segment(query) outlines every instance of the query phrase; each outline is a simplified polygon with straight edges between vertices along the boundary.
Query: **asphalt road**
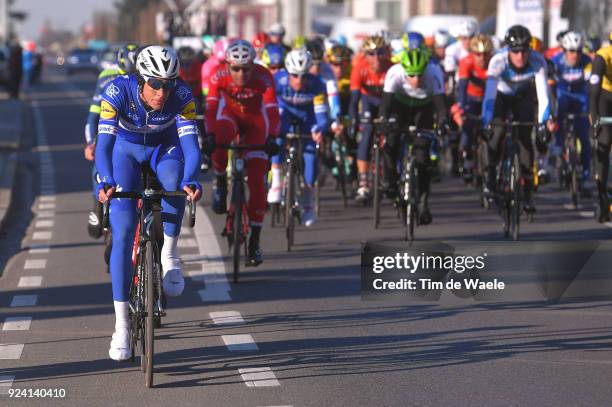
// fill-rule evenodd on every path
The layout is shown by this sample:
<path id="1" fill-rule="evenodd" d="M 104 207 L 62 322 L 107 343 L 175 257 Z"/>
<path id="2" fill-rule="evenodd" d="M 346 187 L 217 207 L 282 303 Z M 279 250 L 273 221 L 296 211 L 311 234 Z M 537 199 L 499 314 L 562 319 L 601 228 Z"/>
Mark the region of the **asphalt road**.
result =
<path id="1" fill-rule="evenodd" d="M 156 405 L 257 406 L 566 405 L 609 405 L 612 398 L 612 302 L 534 301 L 507 303 L 480 303 L 468 300 L 451 303 L 401 303 L 362 300 L 360 293 L 360 251 L 362 241 L 392 241 L 403 236 L 393 209 L 385 205 L 382 227 L 375 231 L 371 224 L 371 209 L 351 205 L 345 210 L 331 184 L 324 189 L 321 218 L 313 228 L 297 230 L 295 251 L 286 253 L 283 229 L 266 227 L 262 241 L 266 261 L 260 267 L 243 270 L 240 284 L 229 284 L 226 243 L 218 238 L 224 220 L 209 210 L 210 186 L 193 230 L 184 226 L 180 246 L 187 285 L 182 297 L 171 300 L 163 328 L 156 332 L 155 387 L 147 390 L 138 363 L 116 363 L 108 358 L 108 347 L 114 324 L 110 282 L 102 260 L 103 242 L 90 239 L 85 226 L 91 205 L 89 165 L 82 157 L 83 132 L 94 76 L 81 75 L 67 78 L 53 69 L 29 93 L 30 103 L 25 146 L 19 157 L 17 201 L 0 243 L 0 405 Z M 478 208 L 476 195 L 456 180 L 447 179 L 433 186 L 431 201 L 434 223 L 417 229 L 418 240 L 503 241 L 498 215 Z M 577 212 L 565 208 L 567 196 L 546 185 L 536 196 L 537 212 L 534 223 L 523 225 L 524 240 L 559 240 L 610 239 L 610 225 L 595 224 L 586 206 Z M 8 389 L 65 389 L 65 398 L 10 398 Z"/>

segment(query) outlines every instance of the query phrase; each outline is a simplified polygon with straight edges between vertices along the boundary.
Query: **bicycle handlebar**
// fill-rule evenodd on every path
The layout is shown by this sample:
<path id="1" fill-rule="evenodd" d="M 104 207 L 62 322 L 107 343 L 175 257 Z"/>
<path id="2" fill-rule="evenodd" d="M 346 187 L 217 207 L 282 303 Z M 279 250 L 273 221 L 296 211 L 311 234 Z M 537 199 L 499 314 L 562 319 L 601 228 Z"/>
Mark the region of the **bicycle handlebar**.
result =
<path id="1" fill-rule="evenodd" d="M 141 199 L 139 198 L 153 199 L 167 197 L 184 197 L 188 194 L 184 191 L 175 191 L 153 190 L 145 190 L 140 192 L 134 191 L 117 191 L 112 194 L 110 198 L 118 198 Z"/>
<path id="2" fill-rule="evenodd" d="M 595 123 L 596 127 L 602 126 L 605 125 L 612 125 L 612 116 L 603 116 L 605 117 L 600 117 L 599 120 Z"/>

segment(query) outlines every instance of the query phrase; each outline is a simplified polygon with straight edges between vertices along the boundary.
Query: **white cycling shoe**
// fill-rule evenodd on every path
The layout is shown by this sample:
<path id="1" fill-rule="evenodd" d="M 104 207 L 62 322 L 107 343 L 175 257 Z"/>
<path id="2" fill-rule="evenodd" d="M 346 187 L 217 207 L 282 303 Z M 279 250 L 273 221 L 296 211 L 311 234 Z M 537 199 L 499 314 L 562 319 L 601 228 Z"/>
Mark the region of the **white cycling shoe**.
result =
<path id="1" fill-rule="evenodd" d="M 131 357 L 130 338 L 130 333 L 129 328 L 117 328 L 113 335 L 110 343 L 109 356 L 112 359 L 116 361 L 125 361 Z"/>
<path id="2" fill-rule="evenodd" d="M 303 210 L 302 219 L 305 226 L 308 227 L 312 226 L 316 221 L 316 213 L 314 209 L 314 193 L 313 188 L 309 187 L 305 187 L 303 192 L 302 201 Z"/>
<path id="3" fill-rule="evenodd" d="M 163 275 L 163 288 L 165 295 L 172 297 L 176 297 L 181 295 L 184 289 L 185 284 L 181 269 L 180 260 L 177 254 L 178 235 L 173 237 L 164 234 L 164 242 L 161 253 L 161 260 Z"/>
<path id="4" fill-rule="evenodd" d="M 305 226 L 308 227 L 312 226 L 316 221 L 316 213 L 314 209 L 315 208 L 305 208 L 303 214 L 303 221 Z"/>

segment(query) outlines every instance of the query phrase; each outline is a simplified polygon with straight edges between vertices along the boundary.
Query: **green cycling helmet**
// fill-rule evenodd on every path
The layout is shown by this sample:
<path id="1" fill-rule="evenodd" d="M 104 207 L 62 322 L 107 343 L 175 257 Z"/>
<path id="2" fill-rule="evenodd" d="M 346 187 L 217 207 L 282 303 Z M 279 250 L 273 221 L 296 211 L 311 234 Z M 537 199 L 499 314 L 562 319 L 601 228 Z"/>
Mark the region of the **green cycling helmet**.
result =
<path id="1" fill-rule="evenodd" d="M 430 55 L 427 51 L 420 48 L 406 49 L 401 55 L 400 62 L 406 74 L 411 76 L 416 75 L 422 75 L 425 71 L 427 65 L 429 61 Z"/>

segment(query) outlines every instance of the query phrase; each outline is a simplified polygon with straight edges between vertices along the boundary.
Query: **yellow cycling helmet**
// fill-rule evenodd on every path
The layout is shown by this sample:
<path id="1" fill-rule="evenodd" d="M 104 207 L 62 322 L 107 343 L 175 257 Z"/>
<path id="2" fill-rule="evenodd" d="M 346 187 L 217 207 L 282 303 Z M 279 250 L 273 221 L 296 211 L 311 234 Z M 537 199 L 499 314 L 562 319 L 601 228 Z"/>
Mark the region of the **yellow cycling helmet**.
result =
<path id="1" fill-rule="evenodd" d="M 351 57 L 350 51 L 347 47 L 340 45 L 334 45 L 328 50 L 327 55 L 328 61 L 333 64 L 338 63 L 349 62 Z"/>
<path id="2" fill-rule="evenodd" d="M 306 39 L 304 36 L 300 35 L 299 35 L 294 38 L 291 48 L 294 49 L 306 48 Z"/>
<path id="3" fill-rule="evenodd" d="M 483 34 L 479 34 L 475 36 L 470 40 L 470 51 L 477 53 L 489 53 L 493 51 L 493 43 L 490 37 Z"/>
<path id="4" fill-rule="evenodd" d="M 542 52 L 544 48 L 543 41 L 539 38 L 533 35 L 530 41 L 530 48 L 538 52 Z"/>

